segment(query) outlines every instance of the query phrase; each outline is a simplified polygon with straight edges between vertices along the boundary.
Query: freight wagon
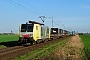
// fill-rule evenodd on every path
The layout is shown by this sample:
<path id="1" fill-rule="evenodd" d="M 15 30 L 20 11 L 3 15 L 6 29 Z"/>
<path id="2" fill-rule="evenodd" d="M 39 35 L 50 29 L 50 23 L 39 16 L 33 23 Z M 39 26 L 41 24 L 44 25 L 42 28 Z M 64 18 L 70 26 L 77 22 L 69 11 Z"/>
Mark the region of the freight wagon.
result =
<path id="1" fill-rule="evenodd" d="M 52 39 L 56 39 L 62 37 L 63 33 L 63 30 L 58 28 L 51 28 L 51 32 L 50 37 Z"/>
<path id="2" fill-rule="evenodd" d="M 64 36 L 69 36 L 70 35 L 69 32 L 70 31 L 64 30 Z"/>

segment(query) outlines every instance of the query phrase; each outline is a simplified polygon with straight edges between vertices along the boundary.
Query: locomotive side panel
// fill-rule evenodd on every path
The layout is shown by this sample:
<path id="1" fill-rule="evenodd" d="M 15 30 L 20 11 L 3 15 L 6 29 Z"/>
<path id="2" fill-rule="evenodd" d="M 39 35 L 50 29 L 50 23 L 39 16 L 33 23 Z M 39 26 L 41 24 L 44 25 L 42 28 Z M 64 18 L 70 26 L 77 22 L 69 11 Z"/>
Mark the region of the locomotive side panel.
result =
<path id="1" fill-rule="evenodd" d="M 38 24 L 34 24 L 33 31 L 33 38 L 36 42 L 38 39 L 41 39 L 41 26 Z"/>
<path id="2" fill-rule="evenodd" d="M 50 39 L 50 30 L 48 26 L 42 26 L 41 29 L 41 39 Z"/>

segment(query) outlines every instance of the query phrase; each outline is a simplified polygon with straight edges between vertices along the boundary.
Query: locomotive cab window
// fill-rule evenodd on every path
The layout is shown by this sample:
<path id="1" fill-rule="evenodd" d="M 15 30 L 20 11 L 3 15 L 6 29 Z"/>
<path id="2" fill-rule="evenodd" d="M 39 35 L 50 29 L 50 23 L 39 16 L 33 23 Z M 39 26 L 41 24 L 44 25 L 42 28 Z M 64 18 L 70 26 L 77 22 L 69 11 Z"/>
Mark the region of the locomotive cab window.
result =
<path id="1" fill-rule="evenodd" d="M 27 31 L 29 32 L 33 32 L 33 26 L 29 26 L 31 25 L 27 26 Z"/>
<path id="2" fill-rule="evenodd" d="M 21 32 L 27 32 L 25 31 L 29 32 L 33 32 L 33 25 L 27 24 L 22 24 L 21 27 Z"/>

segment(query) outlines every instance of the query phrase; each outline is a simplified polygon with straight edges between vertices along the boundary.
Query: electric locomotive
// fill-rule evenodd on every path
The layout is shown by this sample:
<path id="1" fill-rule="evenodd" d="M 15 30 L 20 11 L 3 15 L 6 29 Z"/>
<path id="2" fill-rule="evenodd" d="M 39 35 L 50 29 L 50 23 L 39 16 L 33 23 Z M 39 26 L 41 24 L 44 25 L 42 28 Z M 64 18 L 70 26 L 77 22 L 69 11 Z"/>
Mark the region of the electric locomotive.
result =
<path id="1" fill-rule="evenodd" d="M 19 32 L 19 43 L 24 44 L 29 44 L 27 43 L 31 44 L 38 43 L 49 40 L 50 38 L 50 31 L 49 27 L 44 25 L 44 24 L 37 22 L 33 21 L 29 21 L 29 23 L 23 24 L 20 25 Z"/>

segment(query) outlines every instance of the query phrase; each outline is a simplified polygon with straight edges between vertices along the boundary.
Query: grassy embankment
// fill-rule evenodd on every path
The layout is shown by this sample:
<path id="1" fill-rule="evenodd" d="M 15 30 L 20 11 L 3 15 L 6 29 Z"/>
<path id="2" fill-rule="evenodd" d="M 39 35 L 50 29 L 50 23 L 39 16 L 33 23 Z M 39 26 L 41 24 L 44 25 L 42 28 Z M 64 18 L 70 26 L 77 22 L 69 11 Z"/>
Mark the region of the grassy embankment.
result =
<path id="1" fill-rule="evenodd" d="M 0 49 L 3 48 L 7 47 L 4 45 L 10 45 L 11 44 L 12 46 L 13 43 L 16 44 L 13 42 L 18 41 L 18 35 L 0 35 Z"/>
<path id="2" fill-rule="evenodd" d="M 88 60 L 90 60 L 90 35 L 80 35 L 81 38 L 84 45 L 84 49 L 83 49 Z"/>
<path id="3" fill-rule="evenodd" d="M 41 48 L 34 50 L 30 52 L 29 53 L 19 57 L 19 58 L 14 59 L 16 60 L 32 60 L 45 57 L 46 56 L 47 56 L 52 53 L 59 47 L 61 46 L 62 48 L 64 46 L 67 40 L 68 39 L 62 39 L 64 40 L 59 40 L 56 42 L 54 42 Z M 51 59 L 53 57 L 48 58 Z"/>

